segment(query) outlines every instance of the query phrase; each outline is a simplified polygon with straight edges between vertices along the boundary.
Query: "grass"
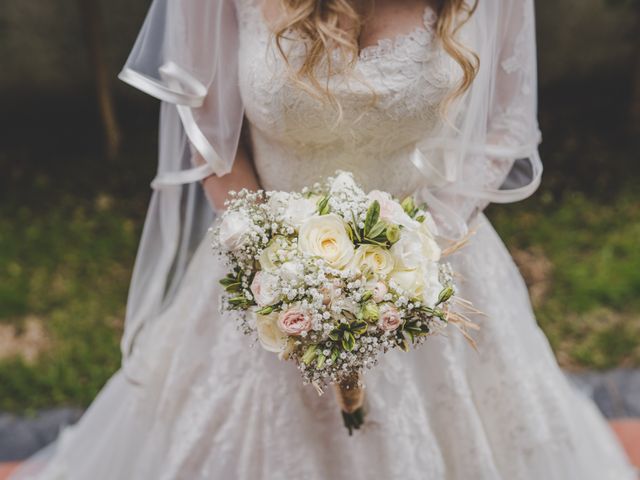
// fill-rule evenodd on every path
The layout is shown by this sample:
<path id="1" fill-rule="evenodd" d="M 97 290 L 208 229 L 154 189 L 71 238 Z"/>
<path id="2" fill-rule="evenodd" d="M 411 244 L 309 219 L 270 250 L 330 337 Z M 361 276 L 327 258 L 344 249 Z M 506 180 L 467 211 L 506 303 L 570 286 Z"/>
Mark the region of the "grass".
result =
<path id="1" fill-rule="evenodd" d="M 47 335 L 40 345 L 40 354 L 34 362 L 16 356 L 0 359 L 0 411 L 26 411 L 63 404 L 86 406 L 120 364 L 119 348 L 129 277 L 149 195 L 148 182 L 152 177 L 155 161 L 155 132 L 150 127 L 140 131 L 139 125 L 154 125 L 155 103 L 138 101 L 123 119 L 123 130 L 130 133 L 120 158 L 113 161 L 102 160 L 99 129 L 86 118 L 95 118 L 95 113 L 84 104 L 70 104 L 68 98 L 57 100 L 37 99 L 31 107 L 19 101 L 10 124 L 0 125 L 6 138 L 0 155 L 0 294 L 0 348 L 4 331 L 21 339 L 30 321 L 41 322 Z M 547 166 L 543 189 L 524 203 L 489 207 L 489 216 L 516 258 L 524 258 L 523 273 L 534 272 L 536 314 L 562 365 L 571 368 L 604 368 L 618 366 L 640 366 L 640 204 L 638 151 L 622 133 L 622 100 L 604 96 L 606 92 L 624 97 L 624 89 L 615 87 L 616 80 L 596 79 L 593 84 L 562 86 L 544 93 L 541 120 L 545 137 L 542 154 Z M 37 142 L 26 133 L 36 132 Z"/>
<path id="2" fill-rule="evenodd" d="M 628 189 L 620 193 L 607 204 L 602 204 L 579 193 L 568 194 L 561 202 L 552 201 L 549 191 L 522 205 L 503 206 L 490 212 L 495 226 L 511 250 L 540 251 L 553 267 L 549 275 L 546 294 L 536 307 L 537 319 L 550 341 L 561 363 L 569 368 L 608 368 L 618 366 L 640 366 L 640 195 Z"/>
<path id="3" fill-rule="evenodd" d="M 131 264 L 138 234 L 135 223 L 120 212 L 62 201 L 42 215 L 26 207 L 14 212 L 4 211 L 0 223 L 0 262 L 5 268 L 0 281 L 0 318 L 14 327 L 17 334 L 24 328 L 24 320 L 27 316 L 43 323 L 51 338 L 35 364 L 29 365 L 20 357 L 6 360 L 0 364 L 0 410 L 19 410 L 65 403 L 87 404 L 104 382 L 118 367 L 118 347 Z"/>

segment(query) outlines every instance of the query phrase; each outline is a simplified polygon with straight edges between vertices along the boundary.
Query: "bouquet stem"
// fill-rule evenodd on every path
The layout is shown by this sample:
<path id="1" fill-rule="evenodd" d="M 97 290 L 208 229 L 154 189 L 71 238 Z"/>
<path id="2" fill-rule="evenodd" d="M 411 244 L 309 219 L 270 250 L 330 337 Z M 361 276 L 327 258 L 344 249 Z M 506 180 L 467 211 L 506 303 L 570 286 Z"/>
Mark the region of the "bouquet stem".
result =
<path id="1" fill-rule="evenodd" d="M 334 384 L 336 398 L 342 411 L 342 415 L 345 426 L 349 432 L 349 436 L 353 434 L 353 429 L 357 430 L 363 425 L 365 417 L 364 400 L 365 396 L 360 374 L 356 373 L 338 383 Z"/>

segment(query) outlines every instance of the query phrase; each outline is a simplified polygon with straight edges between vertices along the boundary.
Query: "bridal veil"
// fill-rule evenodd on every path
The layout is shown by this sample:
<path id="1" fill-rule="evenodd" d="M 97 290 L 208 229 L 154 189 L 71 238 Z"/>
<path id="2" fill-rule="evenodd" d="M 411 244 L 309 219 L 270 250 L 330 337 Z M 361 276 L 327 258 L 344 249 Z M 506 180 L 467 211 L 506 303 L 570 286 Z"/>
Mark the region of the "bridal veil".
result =
<path id="1" fill-rule="evenodd" d="M 238 85 L 238 29 L 234 0 L 154 0 L 131 53 L 119 77 L 124 81 L 162 101 L 157 175 L 151 184 L 153 192 L 136 260 L 129 294 L 122 347 L 124 372 L 132 382 L 144 382 L 144 361 L 136 357 L 136 340 L 160 312 L 170 304 L 194 251 L 215 216 L 196 181 L 211 175 L 229 174 L 236 153 L 243 119 L 243 107 Z M 542 170 L 538 149 L 536 58 L 533 0 L 480 0 L 472 16 L 462 27 L 459 39 L 479 57 L 479 72 L 470 89 L 449 110 L 438 131 L 416 145 L 411 161 L 424 175 L 424 198 L 429 202 L 444 237 L 459 238 L 466 233 L 468 219 L 491 202 L 511 202 L 526 198 L 538 187 Z M 196 166 L 192 161 L 193 148 L 206 163 Z"/>

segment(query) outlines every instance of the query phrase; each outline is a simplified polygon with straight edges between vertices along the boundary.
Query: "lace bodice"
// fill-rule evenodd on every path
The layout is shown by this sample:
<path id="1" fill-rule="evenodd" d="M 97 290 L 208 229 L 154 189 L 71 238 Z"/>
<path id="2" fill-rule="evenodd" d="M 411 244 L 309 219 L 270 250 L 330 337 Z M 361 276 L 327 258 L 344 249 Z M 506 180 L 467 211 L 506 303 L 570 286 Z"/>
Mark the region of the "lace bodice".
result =
<path id="1" fill-rule="evenodd" d="M 383 40 L 361 50 L 352 74 L 332 75 L 329 87 L 342 108 L 342 119 L 331 104 L 317 100 L 302 90 L 288 76 L 284 61 L 275 47 L 272 34 L 255 0 L 238 0 L 240 28 L 240 87 L 251 134 L 254 162 L 263 187 L 267 189 L 299 189 L 333 173 L 338 169 L 353 171 L 366 189 L 380 188 L 400 195 L 414 190 L 420 182 L 420 174 L 408 159 L 417 141 L 424 138 L 442 120 L 437 110 L 445 95 L 457 80 L 457 71 L 434 37 L 435 12 L 425 8 L 422 26 L 405 35 Z M 284 45 L 294 66 L 304 53 L 303 42 L 287 41 Z"/>

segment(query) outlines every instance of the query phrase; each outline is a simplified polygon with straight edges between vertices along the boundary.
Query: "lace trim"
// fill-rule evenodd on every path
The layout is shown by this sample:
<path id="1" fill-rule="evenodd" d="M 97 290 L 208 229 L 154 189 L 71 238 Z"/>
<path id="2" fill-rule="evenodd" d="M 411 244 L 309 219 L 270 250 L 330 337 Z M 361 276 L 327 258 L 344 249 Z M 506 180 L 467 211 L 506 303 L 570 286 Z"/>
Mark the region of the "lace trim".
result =
<path id="1" fill-rule="evenodd" d="M 435 26 L 437 19 L 437 14 L 430 6 L 426 6 L 423 12 L 422 19 L 422 25 L 414 28 L 411 32 L 404 34 L 399 34 L 390 38 L 384 38 L 380 39 L 375 43 L 361 49 L 358 55 L 358 61 L 365 62 L 387 56 L 396 54 L 411 45 L 426 46 L 431 43 L 434 37 Z M 256 0 L 238 0 L 241 7 L 241 21 L 248 23 L 254 21 L 259 27 L 270 35 L 273 34 L 264 18 L 259 2 Z"/>
<path id="2" fill-rule="evenodd" d="M 378 40 L 375 44 L 362 48 L 359 54 L 359 60 L 365 61 L 395 53 L 399 50 L 404 49 L 407 44 L 418 44 L 423 46 L 428 44 L 433 40 L 435 26 L 437 19 L 437 15 L 428 5 L 423 12 L 423 26 L 416 27 L 414 30 L 406 34 L 400 34 L 390 38 L 383 38 Z"/>

